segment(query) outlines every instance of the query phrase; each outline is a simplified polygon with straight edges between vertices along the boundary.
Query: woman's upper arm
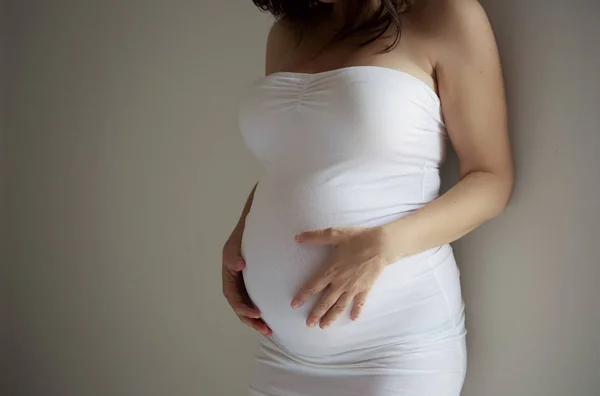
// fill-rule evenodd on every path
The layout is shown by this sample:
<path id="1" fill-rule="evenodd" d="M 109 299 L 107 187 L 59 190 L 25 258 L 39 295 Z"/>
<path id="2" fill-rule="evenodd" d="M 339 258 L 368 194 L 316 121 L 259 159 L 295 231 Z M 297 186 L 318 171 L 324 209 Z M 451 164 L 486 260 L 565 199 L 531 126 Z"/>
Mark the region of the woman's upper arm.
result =
<path id="1" fill-rule="evenodd" d="M 459 159 L 461 177 L 473 172 L 485 172 L 494 174 L 506 182 L 509 190 L 512 186 L 513 173 L 507 122 L 507 116 L 504 86 L 498 50 L 490 24 L 484 10 L 476 0 L 444 0 L 436 51 L 435 67 L 444 118 L 451 143 Z"/>

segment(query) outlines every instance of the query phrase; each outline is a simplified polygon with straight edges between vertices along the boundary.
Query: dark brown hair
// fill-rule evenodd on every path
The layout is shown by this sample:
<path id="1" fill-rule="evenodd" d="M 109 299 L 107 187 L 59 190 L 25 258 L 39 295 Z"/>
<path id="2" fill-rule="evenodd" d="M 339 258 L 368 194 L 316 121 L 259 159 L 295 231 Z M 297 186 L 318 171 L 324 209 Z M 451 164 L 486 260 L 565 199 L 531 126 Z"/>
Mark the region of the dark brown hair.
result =
<path id="1" fill-rule="evenodd" d="M 386 52 L 394 48 L 400 39 L 401 23 L 400 16 L 410 10 L 412 0 L 341 0 L 347 3 L 345 25 L 337 32 L 336 39 L 342 39 L 355 35 L 366 37 L 362 44 L 366 45 L 378 39 L 390 30 L 395 34 L 394 41 L 383 51 Z M 317 23 L 331 14 L 333 7 L 333 3 L 324 3 L 317 0 L 253 0 L 254 4 L 262 10 L 269 12 L 278 19 L 288 21 L 301 30 Z"/>

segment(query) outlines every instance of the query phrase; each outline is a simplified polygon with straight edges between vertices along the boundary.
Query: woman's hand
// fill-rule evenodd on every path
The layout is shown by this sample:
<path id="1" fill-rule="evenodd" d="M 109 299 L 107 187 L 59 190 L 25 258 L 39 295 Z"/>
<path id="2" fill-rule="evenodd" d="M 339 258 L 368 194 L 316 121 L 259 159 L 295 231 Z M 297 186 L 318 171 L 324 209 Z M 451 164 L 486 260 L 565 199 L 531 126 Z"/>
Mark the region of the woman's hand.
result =
<path id="1" fill-rule="evenodd" d="M 242 322 L 267 336 L 272 334 L 271 330 L 264 322 L 258 309 L 251 302 L 246 291 L 241 271 L 245 268 L 246 264 L 241 255 L 241 243 L 234 239 L 230 239 L 226 243 L 223 249 L 222 260 L 222 271 L 223 293 L 228 302 L 239 318 Z"/>
<path id="2" fill-rule="evenodd" d="M 359 316 L 364 305 L 368 294 L 386 266 L 395 261 L 395 255 L 381 227 L 373 228 L 331 228 L 323 230 L 304 232 L 296 236 L 296 242 L 306 244 L 328 245 L 333 247 L 332 253 L 322 272 L 319 273 L 304 286 L 293 299 L 291 304 L 293 308 L 298 308 L 313 296 L 321 292 L 321 296 L 313 308 L 307 320 L 307 326 L 312 327 L 319 323 L 321 328 L 325 328 L 331 325 L 345 310 L 352 301 L 351 319 L 356 320 Z"/>

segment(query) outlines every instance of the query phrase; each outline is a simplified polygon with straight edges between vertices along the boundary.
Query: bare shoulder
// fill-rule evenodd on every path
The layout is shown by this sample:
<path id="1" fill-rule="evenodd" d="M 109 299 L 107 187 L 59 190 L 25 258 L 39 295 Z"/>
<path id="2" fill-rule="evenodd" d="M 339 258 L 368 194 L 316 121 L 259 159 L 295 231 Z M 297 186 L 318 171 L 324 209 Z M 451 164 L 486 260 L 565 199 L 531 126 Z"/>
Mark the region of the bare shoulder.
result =
<path id="1" fill-rule="evenodd" d="M 292 24 L 284 20 L 277 20 L 272 26 L 267 37 L 266 60 L 266 75 L 270 74 L 278 70 L 282 61 L 291 49 L 292 51 L 297 43 L 297 34 Z"/>
<path id="2" fill-rule="evenodd" d="M 491 172 L 502 175 L 509 182 L 512 178 L 512 171 L 504 87 L 499 55 L 491 25 L 483 8 L 477 0 L 427 0 L 427 6 L 420 10 L 420 35 L 429 45 L 431 62 L 434 66 L 445 123 L 451 142 L 459 159 L 461 177 L 469 173 L 478 171 Z"/>
<path id="3" fill-rule="evenodd" d="M 467 54 L 484 51 L 495 53 L 496 45 L 491 25 L 484 9 L 477 0 L 429 0 L 424 2 L 416 9 L 415 16 L 421 30 L 427 38 L 431 49 L 432 63 L 437 64 L 453 58 L 458 58 Z"/>

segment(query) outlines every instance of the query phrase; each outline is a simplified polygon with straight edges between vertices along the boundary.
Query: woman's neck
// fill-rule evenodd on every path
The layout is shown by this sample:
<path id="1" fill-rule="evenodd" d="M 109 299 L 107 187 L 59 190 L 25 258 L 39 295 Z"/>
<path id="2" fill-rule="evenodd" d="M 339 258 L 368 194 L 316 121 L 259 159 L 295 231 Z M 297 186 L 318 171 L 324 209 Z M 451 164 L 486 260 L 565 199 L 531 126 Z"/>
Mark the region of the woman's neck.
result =
<path id="1" fill-rule="evenodd" d="M 350 0 L 340 0 L 332 3 L 332 11 L 330 15 L 330 22 L 335 29 L 339 29 L 344 26 L 347 21 L 348 15 L 348 7 L 352 7 L 356 5 Z M 375 11 L 379 5 L 380 1 L 376 0 L 374 1 L 370 1 L 369 7 L 365 8 L 362 15 L 359 15 L 358 19 L 355 22 L 359 24 L 370 16 L 371 12 Z M 361 1 L 367 1 L 365 0 L 358 0 Z"/>

